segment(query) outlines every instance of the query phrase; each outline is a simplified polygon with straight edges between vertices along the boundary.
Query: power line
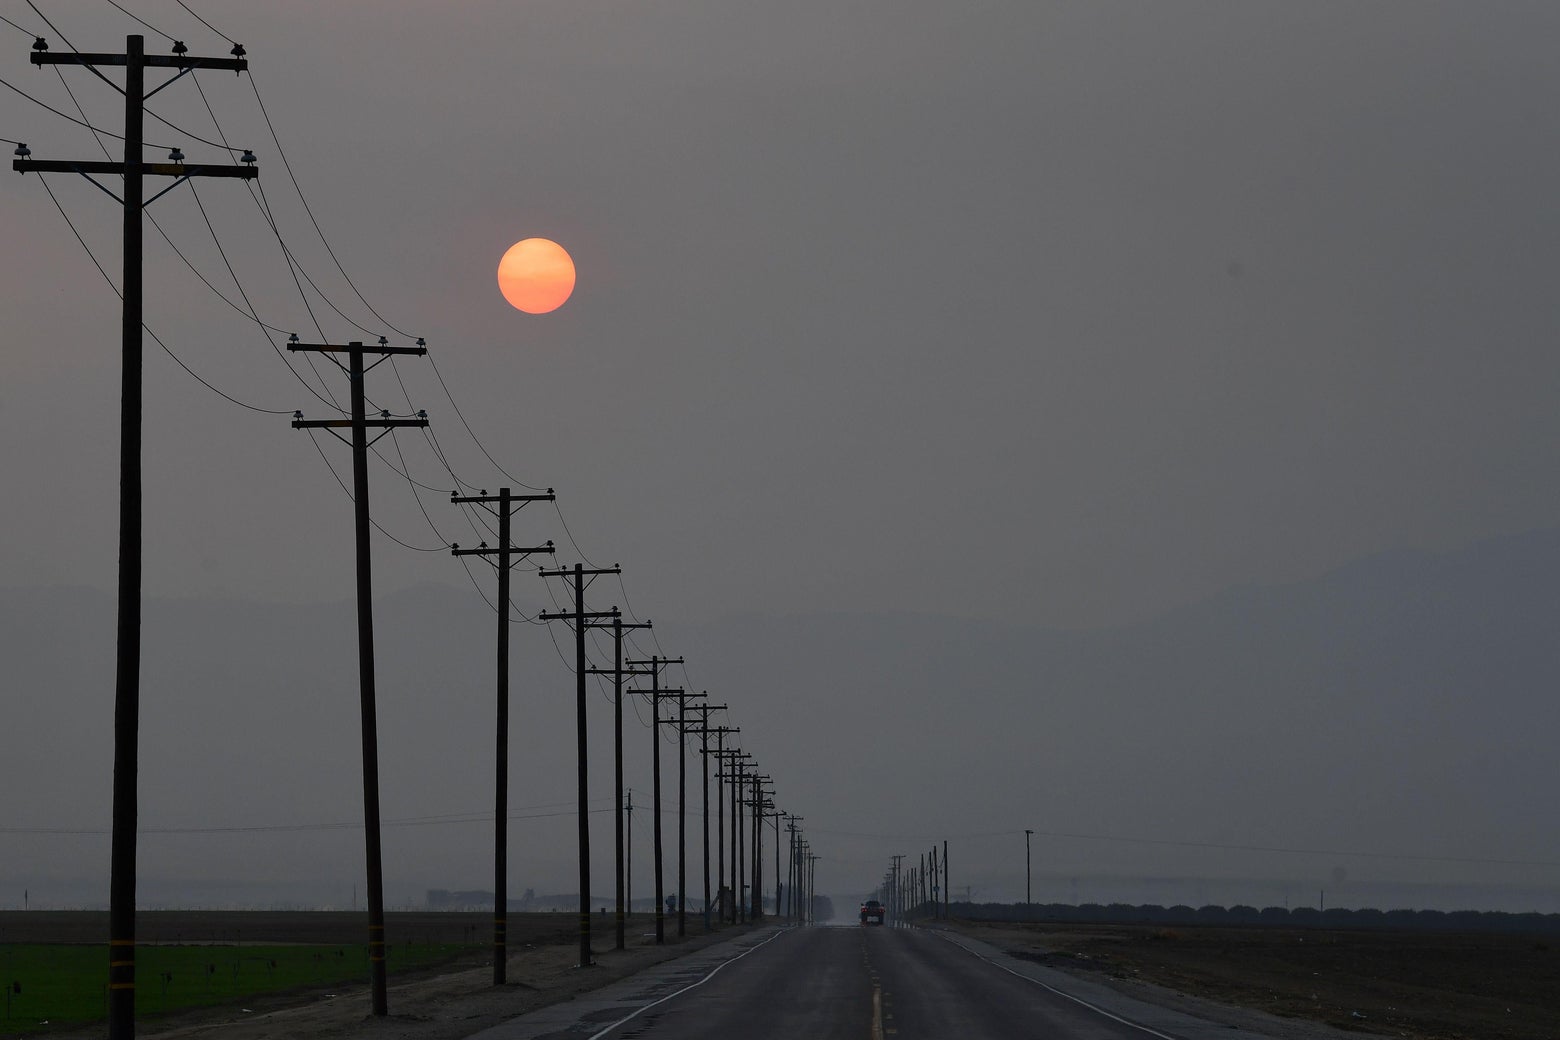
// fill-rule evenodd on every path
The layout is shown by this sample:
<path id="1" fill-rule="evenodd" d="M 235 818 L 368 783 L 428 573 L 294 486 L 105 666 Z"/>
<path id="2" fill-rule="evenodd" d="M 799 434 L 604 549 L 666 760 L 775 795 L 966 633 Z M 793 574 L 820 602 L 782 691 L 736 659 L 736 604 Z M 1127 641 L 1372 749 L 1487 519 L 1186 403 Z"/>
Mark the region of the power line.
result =
<path id="1" fill-rule="evenodd" d="M 181 0 L 175 0 L 182 8 L 208 29 L 220 36 L 228 42 L 238 46 L 237 42 L 216 28 L 204 18 L 193 10 Z"/>
<path id="2" fill-rule="evenodd" d="M 59 110 L 37 98 L 4 79 L 0 77 L 0 84 L 50 112 L 70 122 L 90 130 L 98 134 L 102 134 L 122 141 L 126 138 L 121 135 L 96 127 Z M 172 146 L 147 143 L 145 147 L 166 148 Z"/>
<path id="3" fill-rule="evenodd" d="M 514 477 L 495 460 L 475 434 L 459 406 L 455 401 L 440 370 L 434 355 L 430 352 L 428 359 L 439 383 L 456 414 L 472 440 L 487 459 L 499 472 L 513 483 L 528 490 L 539 491 L 543 489 L 528 484 Z"/>
<path id="4" fill-rule="evenodd" d="M 110 5 L 141 25 L 171 42 L 175 42 L 173 37 L 152 25 L 128 10 L 114 0 L 106 0 Z"/>
<path id="5" fill-rule="evenodd" d="M 33 37 L 34 39 L 38 38 L 39 34 L 26 30 L 15 22 L 0 14 L 0 20 L 21 32 L 25 35 Z"/>
<path id="6" fill-rule="evenodd" d="M 251 70 L 249 78 L 253 92 L 269 132 L 292 184 L 321 241 L 347 283 L 372 315 L 392 331 L 406 338 L 413 338 L 410 334 L 396 327 L 376 311 L 362 295 L 341 264 L 318 222 L 299 184 L 259 93 L 257 82 Z"/>
<path id="7" fill-rule="evenodd" d="M 32 0 L 26 0 L 27 5 L 40 17 L 52 32 L 59 36 L 62 41 L 73 50 L 78 50 L 72 42 L 41 11 Z"/>
<path id="8" fill-rule="evenodd" d="M 370 523 L 385 536 L 408 550 L 419 552 L 440 552 L 447 551 L 448 546 L 443 544 L 432 547 L 419 547 L 404 541 L 390 532 L 377 521 L 370 518 Z M 354 500 L 352 493 L 339 476 L 311 429 L 308 436 L 332 475 L 350 502 Z"/>
<path id="9" fill-rule="evenodd" d="M 230 395 L 199 375 L 186 363 L 148 326 L 143 322 L 141 327 L 174 362 L 192 378 L 205 387 L 231 403 L 246 409 L 264 414 L 283 415 L 288 414 L 289 409 L 270 409 L 248 403 Z M 49 186 L 46 179 L 40 175 L 38 179 L 77 240 L 114 294 L 122 299 L 122 293 L 102 266 Z"/>

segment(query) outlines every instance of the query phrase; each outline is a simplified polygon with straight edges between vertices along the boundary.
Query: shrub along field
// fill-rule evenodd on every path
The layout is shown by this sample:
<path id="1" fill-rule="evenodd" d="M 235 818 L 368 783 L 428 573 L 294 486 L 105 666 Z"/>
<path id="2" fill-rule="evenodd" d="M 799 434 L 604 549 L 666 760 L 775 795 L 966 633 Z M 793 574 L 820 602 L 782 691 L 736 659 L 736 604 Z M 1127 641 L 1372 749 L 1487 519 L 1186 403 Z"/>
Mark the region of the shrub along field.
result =
<path id="1" fill-rule="evenodd" d="M 367 981 L 366 918 L 361 914 L 316 913 L 172 912 L 137 914 L 137 1018 L 195 1007 L 244 1003 L 273 993 Z M 92 1022 L 106 1017 L 107 914 L 63 912 L 0 913 L 0 986 L 5 990 L 0 1037 L 28 1036 Z M 391 976 L 486 957 L 490 949 L 491 915 L 482 914 L 387 914 L 387 969 Z M 511 915 L 511 942 L 549 941 L 574 934 L 563 915 Z"/>

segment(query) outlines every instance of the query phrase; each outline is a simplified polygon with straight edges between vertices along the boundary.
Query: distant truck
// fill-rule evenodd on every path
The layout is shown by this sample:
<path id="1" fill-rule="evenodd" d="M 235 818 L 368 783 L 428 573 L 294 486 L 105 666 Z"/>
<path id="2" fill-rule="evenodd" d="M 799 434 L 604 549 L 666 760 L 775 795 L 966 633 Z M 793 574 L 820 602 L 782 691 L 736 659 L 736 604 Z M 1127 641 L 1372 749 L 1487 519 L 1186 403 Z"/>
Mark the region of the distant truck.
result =
<path id="1" fill-rule="evenodd" d="M 874 898 L 862 903 L 860 909 L 860 922 L 864 925 L 883 925 L 885 921 L 886 910 L 882 903 Z"/>

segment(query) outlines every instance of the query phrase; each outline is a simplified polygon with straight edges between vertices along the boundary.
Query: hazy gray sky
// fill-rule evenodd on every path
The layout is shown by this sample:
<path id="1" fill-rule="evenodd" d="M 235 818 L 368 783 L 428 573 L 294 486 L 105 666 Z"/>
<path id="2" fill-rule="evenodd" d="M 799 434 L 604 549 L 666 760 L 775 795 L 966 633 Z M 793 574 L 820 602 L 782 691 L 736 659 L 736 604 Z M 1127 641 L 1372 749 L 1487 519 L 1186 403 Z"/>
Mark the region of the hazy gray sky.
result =
<path id="1" fill-rule="evenodd" d="M 1443 548 L 1560 524 L 1552 280 L 1560 264 L 1560 139 L 1553 112 L 1560 8 L 1545 3 L 1351 2 L 674 2 L 203 2 L 189 5 L 247 48 L 258 91 L 313 213 L 374 316 L 334 268 L 299 201 L 246 78 L 206 72 L 197 78 L 229 141 L 257 153 L 262 187 L 290 250 L 326 296 L 301 298 L 261 210 L 238 182 L 204 180 L 194 189 L 261 320 L 309 340 L 364 338 L 331 307 L 395 343 L 425 335 L 458 406 L 492 457 L 520 481 L 555 489 L 573 537 L 595 563 L 620 562 L 634 611 L 655 618 L 667 650 L 701 659 L 678 633 L 743 615 L 903 611 L 1032 627 L 1100 628 L 1144 620 L 1239 585 L 1301 581 L 1382 549 Z M 11 492 L 0 586 L 114 585 L 119 305 L 34 176 L 3 179 L 8 269 L 0 476 Z M 147 345 L 147 589 L 155 596 L 326 602 L 351 593 L 349 505 L 304 432 L 216 397 Z M 250 321 L 216 298 L 148 226 L 146 321 L 188 365 L 224 392 L 264 408 L 329 415 Z M 106 4 L 38 2 L 59 31 L 7 0 L 0 76 L 59 109 L 76 111 L 56 72 L 27 64 L 31 31 L 66 49 L 120 50 L 129 31 L 170 46 Z M 399 437 L 435 531 L 397 474 L 374 470 L 374 511 L 387 530 L 420 549 L 476 538 L 446 498 L 452 482 L 420 437 Z M 575 296 L 554 315 L 520 315 L 497 292 L 493 269 L 510 243 L 537 234 L 563 243 L 580 268 Z M 492 490 L 506 482 L 467 434 L 426 360 L 395 366 L 461 478 Z M 39 158 L 102 158 L 89 133 L 4 90 L 0 124 Z M 238 296 L 188 187 L 150 210 L 195 266 L 231 299 Z M 51 177 L 58 200 L 117 282 L 118 207 L 85 180 Z M 379 539 L 375 585 L 386 594 L 434 581 L 476 595 L 447 552 L 411 552 Z M 203 55 L 229 48 L 170 0 L 123 4 Z M 158 95 L 151 109 L 198 136 L 217 135 L 201 93 L 186 79 Z M 79 68 L 64 75 L 94 123 L 119 128 L 119 95 Z M 533 508 L 519 537 L 556 540 L 578 558 L 556 514 Z M 147 139 L 211 161 L 222 154 L 151 119 Z M 387 365 L 369 381 L 376 399 L 405 412 L 401 384 Z M 343 378 L 297 365 L 307 383 L 340 394 Z M 320 442 L 345 477 L 346 450 Z"/>

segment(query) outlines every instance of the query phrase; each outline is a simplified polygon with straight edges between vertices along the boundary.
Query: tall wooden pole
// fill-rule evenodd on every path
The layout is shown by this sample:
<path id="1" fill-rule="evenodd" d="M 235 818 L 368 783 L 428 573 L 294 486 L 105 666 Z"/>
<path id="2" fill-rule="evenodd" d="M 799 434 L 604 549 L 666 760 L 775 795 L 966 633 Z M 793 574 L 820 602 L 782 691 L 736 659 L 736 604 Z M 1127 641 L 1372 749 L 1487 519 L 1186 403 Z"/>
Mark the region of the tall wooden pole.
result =
<path id="1" fill-rule="evenodd" d="M 511 490 L 506 487 L 499 490 L 498 633 L 496 655 L 495 790 L 493 969 L 493 985 L 503 985 L 506 980 L 507 950 L 507 811 L 509 712 L 509 628 L 510 586 L 509 550 L 511 538 Z"/>
<path id="2" fill-rule="evenodd" d="M 111 853 L 109 1014 L 111 1040 L 134 1037 L 135 973 L 135 923 L 139 686 L 141 665 L 142 497 L 143 262 L 142 257 L 143 209 L 144 37 L 128 36 L 126 50 L 123 248 L 121 463 L 121 502 L 119 554 L 116 686 L 114 722 L 113 817 Z"/>
<path id="3" fill-rule="evenodd" d="M 615 784 L 615 948 L 622 951 L 626 945 L 625 864 L 625 837 L 623 757 L 623 659 L 622 650 L 623 626 L 620 616 L 613 619 L 614 652 L 614 736 Z"/>
<path id="4" fill-rule="evenodd" d="M 659 678 L 660 664 L 658 655 L 652 657 L 652 688 L 653 782 L 653 838 L 655 890 L 655 942 L 663 945 L 665 938 L 663 859 L 661 797 L 661 775 L 659 725 Z"/>
<path id="5" fill-rule="evenodd" d="M 473 549 L 461 549 L 458 544 L 451 547 L 453 556 L 481 556 L 495 562 L 498 575 L 498 627 L 496 659 L 495 732 L 494 908 L 493 937 L 493 985 L 503 985 L 506 980 L 507 944 L 507 816 L 509 760 L 510 651 L 509 647 L 511 567 L 513 558 L 518 554 L 523 558 L 535 553 L 554 553 L 552 541 L 542 546 L 515 547 L 511 540 L 512 514 L 530 501 L 555 501 L 554 493 L 515 496 L 509 488 L 501 488 L 498 495 L 461 496 L 452 492 L 451 504 L 474 503 L 490 510 L 495 503 L 499 520 L 499 544 L 495 549 L 486 545 Z"/>
<path id="6" fill-rule="evenodd" d="M 357 581 L 362 761 L 366 851 L 370 974 L 373 1015 L 388 1015 L 385 959 L 383 887 L 377 744 L 376 694 L 369 513 L 364 352 L 362 342 L 350 342 L 348 375 L 351 389 L 353 474 Z"/>
<path id="7" fill-rule="evenodd" d="M 576 642 L 577 704 L 578 844 L 580 899 L 579 922 L 579 967 L 592 964 L 590 906 L 590 851 L 589 844 L 586 686 L 587 666 L 585 651 L 584 585 L 583 564 L 576 563 L 573 570 L 575 599 L 574 623 Z"/>

